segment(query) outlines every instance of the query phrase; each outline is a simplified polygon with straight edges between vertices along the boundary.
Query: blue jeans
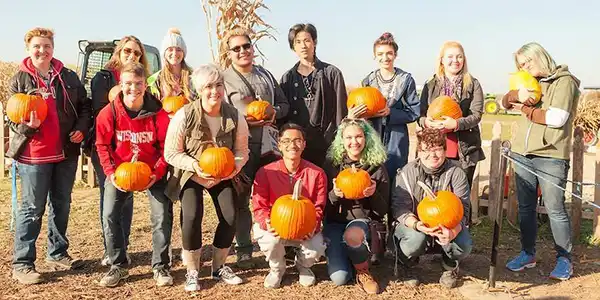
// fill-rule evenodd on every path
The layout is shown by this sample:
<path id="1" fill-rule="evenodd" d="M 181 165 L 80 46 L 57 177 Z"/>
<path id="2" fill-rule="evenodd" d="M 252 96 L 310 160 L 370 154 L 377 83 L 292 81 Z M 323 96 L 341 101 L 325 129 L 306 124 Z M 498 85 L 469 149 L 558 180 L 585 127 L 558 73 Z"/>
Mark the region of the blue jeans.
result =
<path id="1" fill-rule="evenodd" d="M 325 252 L 327 259 L 327 267 L 329 276 L 335 285 L 344 285 L 353 277 L 354 269 L 353 265 L 364 263 L 369 259 L 370 251 L 368 247 L 368 242 L 370 235 L 368 220 L 362 219 L 355 219 L 348 223 L 324 222 L 323 234 L 328 244 Z M 360 228 L 364 231 L 365 239 L 362 245 L 356 248 L 348 246 L 344 238 L 344 234 L 347 229 L 352 227 L 356 227 Z"/>
<path id="2" fill-rule="evenodd" d="M 110 180 L 106 180 L 104 196 L 103 209 L 104 238 L 106 242 L 106 250 L 109 260 L 109 264 L 121 267 L 126 267 L 128 263 L 126 257 L 126 232 L 130 231 L 130 224 L 122 224 L 124 210 L 129 204 L 127 203 L 131 197 L 132 192 L 122 192 L 116 189 Z M 173 204 L 164 193 L 166 186 L 166 180 L 164 176 L 162 179 L 158 181 L 147 191 L 148 199 L 150 206 L 150 218 L 152 230 L 152 269 L 158 269 L 162 268 L 166 269 L 170 268 L 170 247 L 172 231 L 173 215 Z"/>
<path id="3" fill-rule="evenodd" d="M 72 157 L 57 163 L 52 163 L 35 165 L 16 162 L 18 175 L 21 180 L 21 201 L 16 218 L 16 224 L 14 242 L 13 268 L 18 269 L 33 267 L 36 257 L 36 248 L 35 244 L 40 232 L 42 219 L 48 201 L 48 245 L 47 258 L 56 260 L 66 256 L 69 244 L 66 234 L 70 210 L 72 188 L 74 183 L 78 157 Z"/>
<path id="4" fill-rule="evenodd" d="M 96 149 L 94 146 L 91 153 L 91 159 L 97 179 L 100 192 L 99 211 L 99 215 L 100 223 L 102 231 L 102 237 L 105 255 L 106 255 L 106 242 L 104 238 L 103 206 L 104 198 L 104 193 L 106 176 L 102 167 L 99 160 Z M 132 221 L 133 213 L 133 195 L 132 192 L 124 202 L 122 217 L 121 223 L 122 221 L 125 238 L 125 249 L 127 249 L 129 243 L 130 229 Z"/>
<path id="5" fill-rule="evenodd" d="M 519 213 L 521 237 L 522 250 L 531 255 L 535 255 L 535 246 L 537 235 L 537 206 L 538 202 L 537 191 L 538 184 L 541 190 L 543 201 L 549 217 L 552 234 L 554 239 L 557 256 L 567 257 L 570 261 L 572 248 L 570 220 L 565 205 L 565 192 L 549 183 L 545 179 L 561 187 L 565 189 L 569 168 L 569 160 L 550 158 L 530 155 L 524 156 L 515 153 L 510 154 L 515 160 L 536 173 L 544 179 L 540 179 L 515 163 L 515 174 L 517 197 L 519 205 Z"/>
<path id="6" fill-rule="evenodd" d="M 428 241 L 431 242 L 433 238 L 432 237 L 421 232 L 408 227 L 403 224 L 398 224 L 395 229 L 394 235 L 395 241 L 399 247 L 399 256 L 409 260 L 420 256 L 426 253 Z M 440 246 L 444 255 L 452 260 L 457 260 L 459 261 L 465 258 L 471 253 L 473 246 L 473 242 L 468 228 L 463 226 L 463 228 L 451 243 L 442 246 L 435 244 Z"/>

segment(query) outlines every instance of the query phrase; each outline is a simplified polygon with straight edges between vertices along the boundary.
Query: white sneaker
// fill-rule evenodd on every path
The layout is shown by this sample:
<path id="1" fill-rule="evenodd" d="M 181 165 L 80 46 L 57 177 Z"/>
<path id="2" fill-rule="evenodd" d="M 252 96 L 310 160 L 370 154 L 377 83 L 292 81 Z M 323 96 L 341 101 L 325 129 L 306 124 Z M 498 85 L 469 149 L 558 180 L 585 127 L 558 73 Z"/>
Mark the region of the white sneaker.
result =
<path id="1" fill-rule="evenodd" d="M 238 285 L 244 282 L 243 281 L 243 280 L 235 274 L 231 268 L 227 266 L 222 266 L 221 268 L 217 270 L 212 272 L 213 279 L 221 280 L 226 283 L 232 285 Z"/>
<path id="2" fill-rule="evenodd" d="M 271 270 L 267 276 L 265 278 L 264 283 L 264 287 L 267 288 L 275 289 L 279 288 L 284 274 L 282 272 L 276 271 Z"/>
<path id="3" fill-rule="evenodd" d="M 167 269 L 161 268 L 162 269 L 153 270 L 154 278 L 156 282 L 157 286 L 169 286 L 173 285 L 173 279 L 170 273 Z"/>
<path id="4" fill-rule="evenodd" d="M 315 284 L 316 280 L 315 276 L 311 269 L 300 265 L 300 264 L 296 263 L 296 267 L 299 273 L 299 282 L 301 285 L 306 287 L 311 286 Z"/>
<path id="5" fill-rule="evenodd" d="M 198 272 L 195 270 L 191 270 L 193 271 L 188 271 L 186 275 L 186 281 L 185 285 L 184 290 L 190 292 L 199 291 L 200 289 L 200 285 L 198 281 Z"/>

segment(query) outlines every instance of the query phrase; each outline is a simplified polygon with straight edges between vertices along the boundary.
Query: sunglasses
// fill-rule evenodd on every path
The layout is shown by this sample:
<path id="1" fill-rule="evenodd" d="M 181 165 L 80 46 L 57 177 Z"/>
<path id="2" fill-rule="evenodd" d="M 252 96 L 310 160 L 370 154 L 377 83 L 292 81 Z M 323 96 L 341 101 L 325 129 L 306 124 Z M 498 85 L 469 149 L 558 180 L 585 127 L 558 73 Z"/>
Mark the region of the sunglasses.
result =
<path id="1" fill-rule="evenodd" d="M 252 46 L 252 44 L 250 43 L 244 43 L 246 44 L 239 45 L 232 48 L 230 50 L 235 52 L 237 53 L 241 52 L 242 48 L 244 50 L 249 50 Z"/>
<path id="2" fill-rule="evenodd" d="M 124 53 L 128 56 L 132 54 L 133 53 L 135 57 L 141 57 L 142 53 L 141 51 L 130 49 L 132 48 L 123 48 L 123 53 Z"/>

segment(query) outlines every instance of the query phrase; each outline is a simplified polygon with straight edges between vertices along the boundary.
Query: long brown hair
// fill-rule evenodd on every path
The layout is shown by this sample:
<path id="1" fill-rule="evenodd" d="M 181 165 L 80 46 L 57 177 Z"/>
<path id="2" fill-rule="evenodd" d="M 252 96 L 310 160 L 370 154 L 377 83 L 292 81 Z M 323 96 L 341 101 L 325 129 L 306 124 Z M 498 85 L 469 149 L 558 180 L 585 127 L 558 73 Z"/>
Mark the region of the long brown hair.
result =
<path id="1" fill-rule="evenodd" d="M 467 58 L 463 46 L 459 42 L 453 41 L 448 41 L 443 44 L 440 51 L 436 64 L 437 62 L 436 76 L 438 80 L 443 80 L 445 76 L 444 66 L 442 62 L 443 57 L 445 51 L 449 48 L 458 48 L 462 52 L 464 59 L 463 65 L 462 69 L 460 73 L 462 74 L 463 78 L 463 89 L 466 89 L 472 82 L 472 77 L 468 71 Z"/>
<path id="2" fill-rule="evenodd" d="M 162 97 L 169 96 L 173 90 L 173 87 L 178 84 L 179 84 L 186 98 L 190 99 L 191 95 L 190 84 L 190 77 L 192 70 L 185 61 L 185 57 L 181 62 L 181 75 L 178 81 L 173 73 L 171 65 L 163 58 L 164 65 L 163 69 L 159 72 L 159 80 L 160 84 L 165 86 L 166 95 L 162 95 Z M 161 86 L 159 89 L 163 88 Z M 159 91 L 162 93 L 162 90 Z"/>
<path id="3" fill-rule="evenodd" d="M 120 55 L 126 44 L 130 41 L 135 42 L 140 48 L 142 53 L 140 57 L 139 62 L 143 65 L 146 70 L 146 74 L 149 74 L 149 68 L 145 49 L 143 45 L 139 39 L 133 35 L 129 35 L 124 37 L 117 43 L 112 55 L 112 56 L 105 66 L 105 69 L 112 70 L 120 70 L 123 66 L 123 65 L 120 59 Z"/>

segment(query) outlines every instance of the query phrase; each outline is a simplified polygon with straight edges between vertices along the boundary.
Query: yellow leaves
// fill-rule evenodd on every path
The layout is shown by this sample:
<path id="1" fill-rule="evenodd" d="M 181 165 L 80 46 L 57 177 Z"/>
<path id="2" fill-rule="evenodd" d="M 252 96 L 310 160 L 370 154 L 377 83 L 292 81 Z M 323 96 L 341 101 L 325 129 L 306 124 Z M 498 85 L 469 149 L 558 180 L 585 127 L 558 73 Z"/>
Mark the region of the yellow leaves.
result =
<path id="1" fill-rule="evenodd" d="M 10 80 L 15 73 L 17 72 L 18 68 L 18 64 L 14 63 L 4 62 L 0 61 L 0 99 L 1 103 L 5 106 L 10 96 L 9 86 Z"/>

